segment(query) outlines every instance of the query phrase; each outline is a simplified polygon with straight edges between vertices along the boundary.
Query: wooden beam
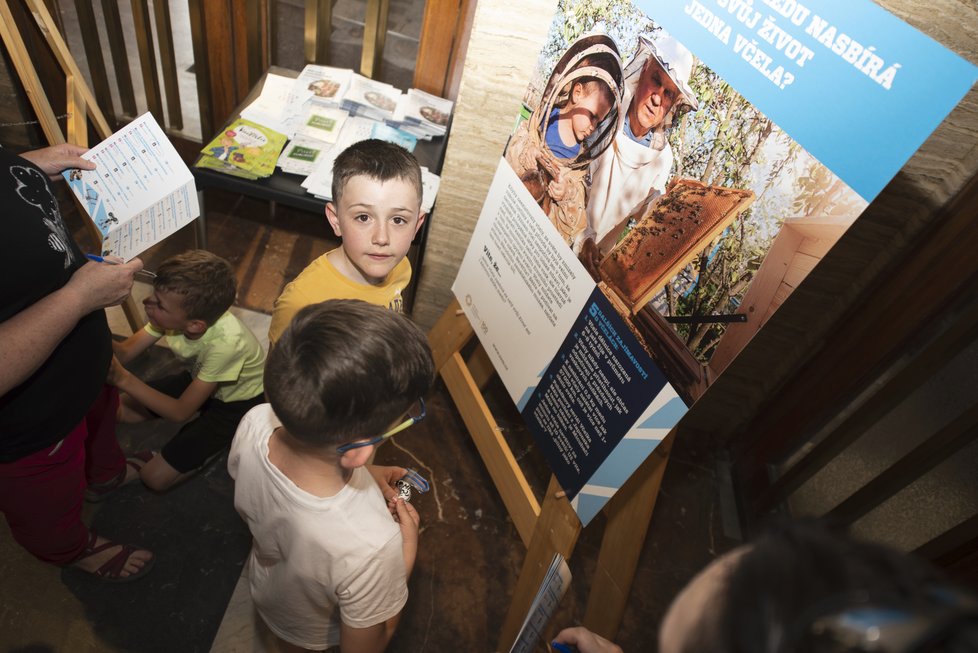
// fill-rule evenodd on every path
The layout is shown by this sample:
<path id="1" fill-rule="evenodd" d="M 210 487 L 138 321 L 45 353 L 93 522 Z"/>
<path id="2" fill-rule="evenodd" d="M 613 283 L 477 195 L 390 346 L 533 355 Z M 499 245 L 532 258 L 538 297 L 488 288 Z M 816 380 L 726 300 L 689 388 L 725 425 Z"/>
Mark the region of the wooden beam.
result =
<path id="1" fill-rule="evenodd" d="M 114 127 L 116 126 L 115 110 L 112 100 L 108 79 L 108 75 L 94 12 L 94 8 L 91 0 L 75 0 L 75 8 L 79 23 L 79 28 L 82 38 L 89 72 L 92 82 L 95 95 L 102 99 L 102 105 L 107 110 L 109 123 Z"/>
<path id="2" fill-rule="evenodd" d="M 978 402 L 946 426 L 906 454 L 829 512 L 827 517 L 840 523 L 851 524 L 908 486 L 936 466 L 947 459 L 978 438 Z"/>
<path id="3" fill-rule="evenodd" d="M 160 66 L 163 78 L 168 118 L 168 127 L 172 130 L 183 130 L 183 123 L 182 110 L 173 42 L 173 33 L 169 9 L 169 0 L 154 0 L 154 13 L 157 30 L 157 42 L 160 53 Z"/>
<path id="4" fill-rule="evenodd" d="M 213 135 L 217 125 L 223 124 L 224 118 L 215 118 L 215 111 L 211 96 L 211 68 L 208 60 L 206 14 L 203 0 L 188 0 L 188 11 L 190 23 L 192 45 L 194 54 L 198 106 L 202 137 L 205 143 Z"/>
<path id="5" fill-rule="evenodd" d="M 751 506 L 752 510 L 765 512 L 774 508 L 805 483 L 886 415 L 893 407 L 916 391 L 922 382 L 931 376 L 978 337 L 978 302 L 967 308 L 945 331 L 936 329 L 928 334 L 930 340 L 900 369 L 891 374 L 857 410 L 853 411 L 831 428 L 831 432 L 766 488 L 757 494 Z M 972 301 L 978 301 L 978 293 L 972 293 Z M 978 283 L 977 279 L 967 287 L 973 287 Z"/>
<path id="6" fill-rule="evenodd" d="M 367 0 L 364 32 L 362 46 L 360 73 L 369 78 L 376 78 L 380 71 L 386 39 L 389 9 L 389 0 Z"/>
<path id="7" fill-rule="evenodd" d="M 783 459 L 816 431 L 829 423 L 906 348 L 920 335 L 932 331 L 935 320 L 957 302 L 978 292 L 974 285 L 978 275 L 978 230 L 973 229 L 974 215 L 978 214 L 978 177 L 973 177 L 959 194 L 933 215 L 933 228 L 903 249 L 904 254 L 878 273 L 870 284 L 803 365 L 799 366 L 781 388 L 753 411 L 754 418 L 740 429 L 751 437 L 732 438 L 735 471 L 744 488 L 747 503 L 770 505 L 770 500 L 758 498 L 770 485 L 766 465 Z M 895 397 L 881 395 L 873 399 L 885 405 Z M 827 262 L 837 253 L 833 250 L 826 257 Z M 913 298 L 912 310 L 908 309 L 908 298 Z M 781 318 L 782 310 L 771 322 Z"/>
<path id="8" fill-rule="evenodd" d="M 88 125 L 87 112 L 84 100 L 78 91 L 77 85 L 74 77 L 66 77 L 67 119 L 66 130 L 68 142 L 88 148 Z M 101 241 L 101 234 L 95 241 Z"/>
<path id="9" fill-rule="evenodd" d="M 421 20 L 421 39 L 418 43 L 418 57 L 414 67 L 414 80 L 411 85 L 428 93 L 444 97 L 454 59 L 453 55 L 460 46 L 459 28 L 462 24 L 468 7 L 468 0 L 426 0 L 424 7 L 424 15 Z"/>
<path id="10" fill-rule="evenodd" d="M 428 333 L 428 340 L 431 348 L 436 371 L 440 369 L 456 352 L 460 351 L 474 335 L 471 325 L 461 309 L 457 300 L 453 299 L 440 318 Z"/>
<path id="11" fill-rule="evenodd" d="M 156 74 L 156 56 L 153 41 L 153 32 L 150 19 L 147 0 L 131 0 L 134 27 L 142 77 L 143 89 L 148 109 L 161 125 L 166 125 L 166 116 L 163 110 L 162 99 L 159 80 Z"/>
<path id="12" fill-rule="evenodd" d="M 499 644 L 494 651 L 509 651 L 514 642 L 533 599 L 555 554 L 560 553 L 566 559 L 570 558 L 580 533 L 581 523 L 554 476 L 552 476 L 546 492 L 540 518 L 534 527 L 527 554 L 502 627 Z"/>
<path id="13" fill-rule="evenodd" d="M 95 126 L 97 132 L 102 139 L 108 137 L 112 132 L 99 107 L 98 103 L 88 86 L 84 83 L 84 79 L 74 60 L 66 43 L 60 33 L 54 28 L 55 22 L 42 0 L 26 0 L 34 16 L 38 26 L 45 38 L 66 77 L 73 77 L 76 81 L 77 92 L 84 101 L 87 107 L 89 116 Z"/>
<path id="14" fill-rule="evenodd" d="M 332 25 L 332 0 L 306 0 L 304 18 L 304 52 L 306 63 L 329 65 L 329 48 Z"/>
<path id="15" fill-rule="evenodd" d="M 102 8 L 111 56 L 113 60 L 117 86 L 119 91 L 123 115 L 132 118 L 136 117 L 138 111 L 128 61 L 128 56 L 118 4 L 116 0 L 102 0 Z"/>
<path id="16" fill-rule="evenodd" d="M 38 77 L 36 70 L 28 54 L 28 50 L 20 33 L 10 9 L 8 0 L 1 0 L 0 5 L 0 35 L 10 56 L 15 69 L 23 85 L 29 101 L 37 116 L 45 136 L 50 144 L 65 143 L 65 138 L 58 124 L 57 120 Z"/>
<path id="17" fill-rule="evenodd" d="M 491 379 L 495 374 L 495 369 L 490 359 L 483 346 L 479 343 L 466 361 L 466 365 L 477 387 L 483 390 Z"/>
<path id="18" fill-rule="evenodd" d="M 608 518 L 591 586 L 583 623 L 587 628 L 613 641 L 619 629 L 652 516 L 669 458 L 675 434 L 673 430 L 610 500 L 604 509 Z"/>
<path id="19" fill-rule="evenodd" d="M 456 352 L 441 369 L 441 375 L 466 426 L 525 545 L 528 547 L 541 510 L 540 505 L 514 457 L 475 382 L 470 375 L 460 354 Z"/>

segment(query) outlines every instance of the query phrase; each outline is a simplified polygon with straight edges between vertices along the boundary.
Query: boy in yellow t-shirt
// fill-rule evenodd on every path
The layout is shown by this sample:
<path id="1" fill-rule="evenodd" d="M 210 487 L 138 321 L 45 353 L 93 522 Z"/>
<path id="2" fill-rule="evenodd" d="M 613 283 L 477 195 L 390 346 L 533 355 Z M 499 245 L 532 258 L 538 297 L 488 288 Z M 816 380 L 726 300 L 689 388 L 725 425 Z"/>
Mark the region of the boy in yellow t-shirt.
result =
<path id="1" fill-rule="evenodd" d="M 405 257 L 416 234 L 425 220 L 425 214 L 421 211 L 422 187 L 420 166 L 413 156 L 400 146 L 376 139 L 354 143 L 338 156 L 333 166 L 332 201 L 326 204 L 326 216 L 335 234 L 342 239 L 341 246 L 324 254 L 315 260 L 287 286 L 275 302 L 269 332 L 269 343 L 274 344 L 299 310 L 308 305 L 331 299 L 358 299 L 399 312 L 403 310 L 402 293 L 411 279 L 411 265 Z"/>

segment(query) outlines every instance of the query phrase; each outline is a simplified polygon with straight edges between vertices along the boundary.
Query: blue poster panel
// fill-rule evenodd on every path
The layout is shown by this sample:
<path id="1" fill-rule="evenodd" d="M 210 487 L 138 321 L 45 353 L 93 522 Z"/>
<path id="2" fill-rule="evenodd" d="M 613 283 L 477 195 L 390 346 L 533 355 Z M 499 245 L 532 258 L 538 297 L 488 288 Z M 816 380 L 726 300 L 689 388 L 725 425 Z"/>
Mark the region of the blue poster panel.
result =
<path id="1" fill-rule="evenodd" d="M 453 289 L 499 375 L 585 525 L 647 457 L 811 271 L 974 84 L 978 68 L 867 0 L 608 0 L 561 0 L 517 123 L 504 152 Z"/>
<path id="2" fill-rule="evenodd" d="M 668 383 L 664 376 L 600 291 L 596 289 L 574 324 L 522 413 L 541 450 L 568 496 L 573 500 L 636 421 L 651 397 L 658 395 Z"/>

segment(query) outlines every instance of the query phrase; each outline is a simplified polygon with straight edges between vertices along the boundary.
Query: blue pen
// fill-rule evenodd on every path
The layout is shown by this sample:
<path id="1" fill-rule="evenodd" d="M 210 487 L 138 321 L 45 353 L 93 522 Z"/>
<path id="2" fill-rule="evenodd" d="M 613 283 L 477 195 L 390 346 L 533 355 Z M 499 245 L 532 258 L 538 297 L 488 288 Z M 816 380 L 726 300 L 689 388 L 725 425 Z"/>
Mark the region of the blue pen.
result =
<path id="1" fill-rule="evenodd" d="M 119 264 L 117 261 L 108 260 L 99 255 L 91 254 L 84 254 L 91 261 L 113 265 Z M 144 269 L 138 271 L 136 274 L 137 277 L 141 276 L 150 279 L 156 279 L 156 274 L 150 271 Z"/>
<path id="2" fill-rule="evenodd" d="M 551 647 L 560 653 L 575 653 L 576 649 L 570 646 L 554 641 L 551 642 Z"/>

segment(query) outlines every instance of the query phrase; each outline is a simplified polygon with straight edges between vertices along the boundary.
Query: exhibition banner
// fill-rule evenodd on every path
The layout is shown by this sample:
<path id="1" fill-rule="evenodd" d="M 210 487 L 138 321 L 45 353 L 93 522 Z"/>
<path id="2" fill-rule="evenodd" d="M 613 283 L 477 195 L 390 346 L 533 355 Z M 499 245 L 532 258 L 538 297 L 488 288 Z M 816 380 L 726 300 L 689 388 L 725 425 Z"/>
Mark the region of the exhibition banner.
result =
<path id="1" fill-rule="evenodd" d="M 563 0 L 524 100 L 525 108 L 500 162 L 453 289 L 478 337 L 582 522 L 586 525 L 654 449 L 965 94 L 978 76 L 975 67 L 869 1 L 717 0 L 630 3 L 613 0 L 598 6 L 585 0 Z"/>

